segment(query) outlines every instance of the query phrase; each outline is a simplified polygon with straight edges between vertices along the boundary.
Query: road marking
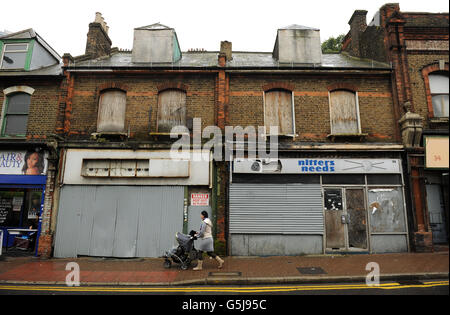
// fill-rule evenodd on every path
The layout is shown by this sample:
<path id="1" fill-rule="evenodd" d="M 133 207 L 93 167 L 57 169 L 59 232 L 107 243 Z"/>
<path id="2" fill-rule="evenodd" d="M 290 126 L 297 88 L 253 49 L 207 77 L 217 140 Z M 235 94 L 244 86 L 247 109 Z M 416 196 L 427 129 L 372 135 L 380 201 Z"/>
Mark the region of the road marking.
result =
<path id="1" fill-rule="evenodd" d="M 426 283 L 419 285 L 402 285 L 398 283 L 384 283 L 377 286 L 368 286 L 364 284 L 327 285 L 284 286 L 270 287 L 194 287 L 138 287 L 134 288 L 126 287 L 74 287 L 27 285 L 22 286 L 12 285 L 0 285 L 0 290 L 33 291 L 55 291 L 78 292 L 128 292 L 155 293 L 159 292 L 178 293 L 213 292 L 240 293 L 257 293 L 280 292 L 308 291 L 321 290 L 339 290 L 378 289 L 389 290 L 411 288 L 426 288 L 438 286 L 448 286 L 449 281 L 435 281 Z"/>

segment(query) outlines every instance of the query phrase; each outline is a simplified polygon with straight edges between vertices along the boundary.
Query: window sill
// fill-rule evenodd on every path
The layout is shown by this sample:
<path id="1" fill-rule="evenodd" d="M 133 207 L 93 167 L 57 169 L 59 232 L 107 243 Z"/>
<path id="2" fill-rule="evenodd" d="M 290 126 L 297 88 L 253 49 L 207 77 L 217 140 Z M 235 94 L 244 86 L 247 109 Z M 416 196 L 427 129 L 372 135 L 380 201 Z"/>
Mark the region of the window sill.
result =
<path id="1" fill-rule="evenodd" d="M 115 138 L 120 137 L 121 139 L 124 138 L 128 138 L 128 134 L 125 132 L 98 132 L 96 133 L 92 133 L 91 135 L 94 140 L 100 138 Z"/>
<path id="2" fill-rule="evenodd" d="M 357 134 L 331 134 L 327 135 L 327 138 L 331 140 L 332 142 L 339 141 L 357 141 L 361 142 L 365 140 L 367 138 L 368 134 L 364 133 L 359 133 Z"/>
<path id="3" fill-rule="evenodd" d="M 430 117 L 428 121 L 429 121 L 430 128 L 431 127 L 442 127 L 442 125 L 447 125 L 448 125 L 449 121 L 449 117 Z M 445 126 L 447 127 L 449 126 Z"/>

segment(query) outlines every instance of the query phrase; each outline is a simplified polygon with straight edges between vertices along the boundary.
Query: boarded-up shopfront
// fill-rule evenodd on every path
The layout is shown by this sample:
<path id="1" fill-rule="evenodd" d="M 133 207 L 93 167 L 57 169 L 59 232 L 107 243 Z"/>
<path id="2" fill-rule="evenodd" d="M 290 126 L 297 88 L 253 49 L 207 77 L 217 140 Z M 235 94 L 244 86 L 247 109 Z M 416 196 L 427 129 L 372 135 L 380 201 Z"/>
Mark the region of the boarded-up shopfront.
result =
<path id="1" fill-rule="evenodd" d="M 71 149 L 66 152 L 64 162 L 65 167 L 62 180 L 64 184 L 61 190 L 56 231 L 55 257 L 99 256 L 104 257 L 159 257 L 174 245 L 175 233 L 186 231 L 188 220 L 188 187 L 193 186 L 200 187 L 208 193 L 210 182 L 209 161 L 194 161 L 189 158 L 178 160 L 171 160 L 169 151 L 93 150 L 81 150 Z"/>
<path id="2" fill-rule="evenodd" d="M 235 160 L 229 197 L 230 211 L 229 216 L 230 248 L 232 255 L 292 255 L 337 252 L 368 252 L 372 253 L 395 252 L 405 252 L 409 249 L 401 160 L 395 159 L 282 159 L 275 161 L 253 160 Z"/>

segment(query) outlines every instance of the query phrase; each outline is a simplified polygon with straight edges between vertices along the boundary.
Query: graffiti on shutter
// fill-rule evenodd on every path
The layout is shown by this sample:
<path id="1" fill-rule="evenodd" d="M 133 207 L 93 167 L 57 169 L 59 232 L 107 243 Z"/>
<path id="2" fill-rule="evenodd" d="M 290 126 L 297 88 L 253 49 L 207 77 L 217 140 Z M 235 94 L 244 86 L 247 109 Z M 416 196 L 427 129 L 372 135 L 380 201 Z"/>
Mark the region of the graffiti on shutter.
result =
<path id="1" fill-rule="evenodd" d="M 158 117 L 157 128 L 158 132 L 170 132 L 173 127 L 178 126 L 186 126 L 186 94 L 184 91 L 172 89 L 162 91 L 159 95 Z"/>
<path id="2" fill-rule="evenodd" d="M 356 97 L 355 93 L 349 91 L 339 90 L 330 93 L 330 101 L 331 123 L 331 133 L 335 135 L 338 134 L 355 134 L 359 133 L 358 122 L 358 115 L 356 101 Z"/>

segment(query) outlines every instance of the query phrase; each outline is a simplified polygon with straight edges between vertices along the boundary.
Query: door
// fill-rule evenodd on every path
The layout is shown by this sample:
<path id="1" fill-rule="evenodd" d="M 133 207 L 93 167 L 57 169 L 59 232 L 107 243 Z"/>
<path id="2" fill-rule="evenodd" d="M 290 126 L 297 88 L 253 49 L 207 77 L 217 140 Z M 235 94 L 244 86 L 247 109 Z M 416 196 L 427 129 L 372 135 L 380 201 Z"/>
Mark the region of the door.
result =
<path id="1" fill-rule="evenodd" d="M 367 242 L 367 219 L 365 203 L 365 194 L 363 188 L 324 188 L 324 196 L 326 240 L 326 248 L 330 250 L 355 251 L 365 251 L 368 249 Z"/>
<path id="2" fill-rule="evenodd" d="M 430 184 L 426 185 L 427 199 L 428 210 L 430 219 L 430 224 L 432 231 L 433 243 L 447 243 L 446 235 L 447 233 L 445 225 L 444 212 L 444 207 L 441 189 L 441 186 L 436 184 Z"/>

